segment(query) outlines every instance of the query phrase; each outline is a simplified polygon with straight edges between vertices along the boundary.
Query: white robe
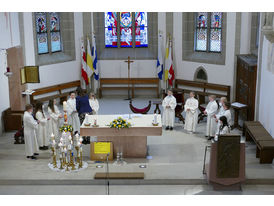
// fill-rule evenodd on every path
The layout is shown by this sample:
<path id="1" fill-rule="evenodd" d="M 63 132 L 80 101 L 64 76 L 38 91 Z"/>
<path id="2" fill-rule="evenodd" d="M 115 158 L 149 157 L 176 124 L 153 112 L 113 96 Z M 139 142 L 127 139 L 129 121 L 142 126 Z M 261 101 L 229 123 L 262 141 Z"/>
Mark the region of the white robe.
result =
<path id="1" fill-rule="evenodd" d="M 39 149 L 36 135 L 36 131 L 38 128 L 38 123 L 34 120 L 33 116 L 28 112 L 26 111 L 25 110 L 23 119 L 24 125 L 24 132 L 25 146 L 25 150 L 26 156 L 32 156 L 35 154 L 33 153 L 38 153 Z"/>
<path id="2" fill-rule="evenodd" d="M 166 96 L 163 101 L 162 105 L 164 110 L 163 113 L 163 125 L 167 126 L 174 127 L 175 113 L 175 108 L 177 104 L 176 102 L 176 98 L 173 96 Z M 166 108 L 166 106 L 170 106 L 170 108 Z"/>
<path id="3" fill-rule="evenodd" d="M 48 121 L 46 117 L 44 117 L 41 111 L 38 111 L 35 116 L 38 121 L 39 119 L 40 123 L 38 125 L 37 134 L 37 138 L 39 146 L 39 147 L 48 146 L 49 144 L 49 138 L 48 125 Z"/>
<path id="4" fill-rule="evenodd" d="M 231 112 L 228 108 L 228 110 L 223 110 L 225 111 L 221 114 L 223 115 L 219 115 L 217 116 L 216 114 L 216 117 L 218 121 L 218 123 L 216 127 L 216 134 L 220 133 L 219 132 L 220 124 L 220 120 L 218 119 L 222 116 L 225 116 L 227 119 L 228 126 L 229 124 L 231 127 Z"/>
<path id="5" fill-rule="evenodd" d="M 98 114 L 99 107 L 99 103 L 97 99 L 89 99 L 89 103 L 91 108 L 92 108 L 92 113 L 95 114 L 93 115 Z"/>
<path id="6" fill-rule="evenodd" d="M 77 110 L 76 109 L 76 99 L 70 99 L 72 98 L 68 99 L 67 104 L 68 120 L 68 124 L 72 125 L 74 133 L 76 131 L 78 131 L 80 134 L 80 122 Z"/>
<path id="7" fill-rule="evenodd" d="M 55 112 L 53 112 L 48 106 L 48 112 L 50 116 L 49 125 L 49 133 L 52 134 L 52 132 L 57 140 L 59 137 L 59 129 L 60 125 L 59 118 L 60 114 L 61 114 L 57 106 L 55 104 L 54 106 Z"/>
<path id="8" fill-rule="evenodd" d="M 196 130 L 197 123 L 198 119 L 198 100 L 193 97 L 192 98 L 188 98 L 185 104 L 184 109 L 185 107 L 186 117 L 185 122 L 184 129 L 190 132 L 195 132 Z M 190 109 L 190 111 L 187 110 Z"/>
<path id="9" fill-rule="evenodd" d="M 214 140 L 217 141 L 218 141 L 218 136 L 221 135 L 227 134 L 230 133 L 230 128 L 227 126 L 225 126 L 225 128 L 224 126 L 222 130 L 217 129 L 221 132 L 217 132 L 219 133 L 215 135 Z"/>
<path id="10" fill-rule="evenodd" d="M 215 135 L 216 125 L 216 121 L 214 117 L 214 116 L 217 112 L 218 108 L 218 106 L 215 100 L 214 101 L 210 101 L 207 106 L 205 111 L 207 112 L 207 123 L 206 132 L 206 136 L 214 137 Z"/>

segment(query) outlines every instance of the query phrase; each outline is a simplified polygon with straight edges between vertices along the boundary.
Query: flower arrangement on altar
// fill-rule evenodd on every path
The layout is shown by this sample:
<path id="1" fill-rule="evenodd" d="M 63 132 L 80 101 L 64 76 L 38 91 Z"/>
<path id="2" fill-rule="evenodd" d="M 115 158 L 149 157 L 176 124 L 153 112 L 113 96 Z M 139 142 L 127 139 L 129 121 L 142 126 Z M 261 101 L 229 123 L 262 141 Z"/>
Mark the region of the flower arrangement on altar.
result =
<path id="1" fill-rule="evenodd" d="M 124 119 L 120 117 L 117 117 L 119 118 L 113 120 L 110 124 L 109 127 L 112 128 L 122 129 L 123 128 L 127 128 L 131 127 L 131 123 Z"/>
<path id="2" fill-rule="evenodd" d="M 59 129 L 60 132 L 73 132 L 73 128 L 72 125 L 65 125 L 67 124 L 64 125 L 61 127 Z"/>

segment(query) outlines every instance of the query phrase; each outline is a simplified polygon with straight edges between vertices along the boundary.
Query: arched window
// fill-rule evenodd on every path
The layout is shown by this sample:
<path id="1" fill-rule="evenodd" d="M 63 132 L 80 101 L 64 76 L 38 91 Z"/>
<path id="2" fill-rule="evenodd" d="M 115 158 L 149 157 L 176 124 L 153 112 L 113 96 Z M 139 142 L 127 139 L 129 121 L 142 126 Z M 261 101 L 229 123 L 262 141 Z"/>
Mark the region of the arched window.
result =
<path id="1" fill-rule="evenodd" d="M 61 37 L 60 30 L 60 21 L 59 14 L 55 12 L 46 13 L 44 12 L 38 12 L 40 13 L 35 13 L 36 35 L 37 41 L 37 48 L 38 54 L 42 54 L 51 53 L 62 51 Z"/>
<path id="2" fill-rule="evenodd" d="M 105 12 L 104 19 L 105 17 L 105 47 L 148 47 L 148 27 L 147 12 Z M 134 20 L 134 25 L 133 23 Z"/>
<path id="3" fill-rule="evenodd" d="M 201 66 L 197 68 L 195 73 L 194 76 L 194 81 L 207 82 L 208 82 L 208 79 L 206 71 L 202 66 Z"/>
<path id="4" fill-rule="evenodd" d="M 195 51 L 210 52 L 221 52 L 222 48 L 222 13 L 220 12 L 198 12 L 196 16 L 196 21 L 195 42 Z"/>

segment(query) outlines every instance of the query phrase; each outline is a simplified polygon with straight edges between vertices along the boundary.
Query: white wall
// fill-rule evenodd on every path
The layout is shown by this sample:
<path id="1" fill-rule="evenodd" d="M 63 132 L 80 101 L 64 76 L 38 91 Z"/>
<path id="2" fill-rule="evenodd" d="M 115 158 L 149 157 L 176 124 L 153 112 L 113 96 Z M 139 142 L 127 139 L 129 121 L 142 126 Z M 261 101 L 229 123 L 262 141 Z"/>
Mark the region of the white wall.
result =
<path id="1" fill-rule="evenodd" d="M 269 47 L 271 43 L 265 38 L 263 40 L 262 52 L 261 59 L 262 57 L 261 70 L 260 88 L 259 95 L 259 110 L 258 119 L 269 132 L 272 136 L 274 139 L 274 106 L 273 108 L 274 97 L 273 93 L 274 89 L 274 73 L 272 73 L 267 69 L 268 55 L 268 47 Z"/>
<path id="2" fill-rule="evenodd" d="M 241 13 L 241 31 L 240 48 L 240 54 L 248 54 L 250 53 L 250 49 L 251 33 L 251 27 L 252 13 L 248 12 L 245 12 Z"/>
<path id="3" fill-rule="evenodd" d="M 174 15 L 174 51 L 175 49 L 174 55 L 176 78 L 179 78 L 189 80 L 193 80 L 196 69 L 200 66 L 202 66 L 206 69 L 208 76 L 208 82 L 213 83 L 227 85 L 231 85 L 231 94 L 232 100 L 234 96 L 233 92 L 234 64 L 235 37 L 236 23 L 236 13 L 232 12 L 227 13 L 226 49 L 226 58 L 225 65 L 219 65 L 200 63 L 185 61 L 182 60 L 182 13 L 175 12 Z"/>
<path id="4" fill-rule="evenodd" d="M 5 110 L 10 107 L 9 94 L 9 90 L 8 79 L 4 74 L 6 71 L 7 66 L 6 53 L 5 49 L 7 49 L 11 47 L 18 46 L 20 43 L 20 37 L 18 19 L 18 13 L 13 13 L 15 12 L 10 13 L 6 12 L 7 13 L 0 12 L 0 50 L 0 95 L 1 99 L 0 104 L 0 134 L 2 134 L 3 129 L 2 116 L 2 112 Z"/>
<path id="5" fill-rule="evenodd" d="M 40 83 L 36 84 L 28 84 L 28 88 L 31 89 L 39 88 L 67 82 L 79 80 L 80 78 L 80 70 L 81 64 L 80 57 L 80 53 L 81 45 L 80 47 L 81 38 L 83 35 L 83 28 L 82 13 L 76 12 L 74 15 L 74 20 L 75 26 L 74 24 L 75 36 L 75 48 L 76 60 L 62 63 L 46 65 L 44 66 L 40 66 L 39 70 L 40 74 Z M 24 23 L 25 28 L 28 27 L 28 29 L 25 29 L 25 45 L 28 45 L 26 49 L 26 65 L 34 65 L 35 58 L 34 53 L 33 29 L 32 22 L 31 13 L 24 13 Z"/>

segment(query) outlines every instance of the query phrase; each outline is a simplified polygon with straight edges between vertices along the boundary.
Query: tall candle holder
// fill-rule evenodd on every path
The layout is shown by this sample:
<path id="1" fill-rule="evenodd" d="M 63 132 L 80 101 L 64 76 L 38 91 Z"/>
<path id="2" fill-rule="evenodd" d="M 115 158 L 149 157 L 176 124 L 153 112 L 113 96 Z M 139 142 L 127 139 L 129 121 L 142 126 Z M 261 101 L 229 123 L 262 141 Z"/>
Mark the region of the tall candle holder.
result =
<path id="1" fill-rule="evenodd" d="M 82 154 L 82 147 L 80 147 L 80 157 L 79 168 L 82 168 L 83 167 Z"/>
<path id="2" fill-rule="evenodd" d="M 52 163 L 54 168 L 57 168 L 56 156 L 56 152 L 54 147 L 51 147 L 52 153 L 53 153 L 52 156 Z"/>

